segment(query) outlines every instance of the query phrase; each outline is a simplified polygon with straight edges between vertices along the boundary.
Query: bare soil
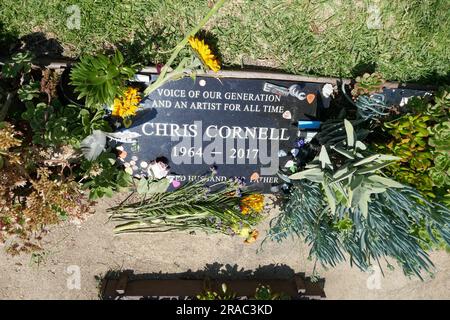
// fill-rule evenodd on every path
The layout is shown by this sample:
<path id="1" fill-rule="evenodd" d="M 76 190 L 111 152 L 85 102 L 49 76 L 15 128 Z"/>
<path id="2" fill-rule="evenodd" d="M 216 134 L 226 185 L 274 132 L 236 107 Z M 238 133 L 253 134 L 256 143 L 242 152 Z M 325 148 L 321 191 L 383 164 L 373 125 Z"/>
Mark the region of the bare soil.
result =
<path id="1" fill-rule="evenodd" d="M 260 245 L 268 225 L 269 218 L 260 227 L 261 235 L 257 242 L 252 244 L 244 244 L 241 238 L 216 234 L 212 235 L 179 233 L 141 234 L 113 236 L 113 224 L 108 222 L 108 216 L 105 210 L 117 201 L 111 199 L 101 201 L 96 208 L 96 212 L 81 224 L 67 223 L 53 227 L 45 239 L 44 251 L 39 262 L 28 254 L 12 257 L 0 247 L 0 299 L 98 299 L 98 278 L 112 270 L 134 270 L 134 274 L 153 273 L 182 273 L 188 271 L 216 272 L 221 268 L 228 274 L 249 272 L 253 270 L 281 275 L 292 272 L 303 272 L 310 276 L 313 269 L 313 262 L 308 260 L 308 247 L 300 240 L 291 240 L 280 243 L 266 241 L 261 250 Z M 325 291 L 329 299 L 450 299 L 450 254 L 443 252 L 433 252 L 431 258 L 437 268 L 433 276 L 426 276 L 424 280 L 406 278 L 398 266 L 393 272 L 384 267 L 385 276 L 374 282 L 369 281 L 375 277 L 347 264 L 340 264 L 336 268 L 325 270 L 319 266 L 319 275 L 325 279 Z M 67 285 L 68 274 L 66 269 L 71 266 L 79 266 L 81 276 L 81 289 L 69 289 Z M 277 214 L 277 208 L 270 211 L 270 216 Z"/>

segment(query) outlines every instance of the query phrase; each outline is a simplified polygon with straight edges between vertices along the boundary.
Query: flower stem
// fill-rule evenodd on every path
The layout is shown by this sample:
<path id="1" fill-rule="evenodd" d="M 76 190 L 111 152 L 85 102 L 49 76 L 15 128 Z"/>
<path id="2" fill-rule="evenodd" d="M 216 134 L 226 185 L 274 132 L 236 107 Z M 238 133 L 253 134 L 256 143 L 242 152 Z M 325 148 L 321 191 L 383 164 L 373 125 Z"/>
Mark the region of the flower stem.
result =
<path id="1" fill-rule="evenodd" d="M 148 95 L 159 87 L 167 80 L 166 75 L 172 64 L 180 52 L 185 46 L 187 44 L 190 37 L 195 35 L 207 22 L 211 17 L 213 15 L 222 7 L 226 0 L 219 0 L 214 6 L 197 25 L 186 34 L 182 41 L 178 43 L 169 59 L 162 69 L 160 74 L 155 82 L 151 85 L 145 89 L 144 94 Z"/>

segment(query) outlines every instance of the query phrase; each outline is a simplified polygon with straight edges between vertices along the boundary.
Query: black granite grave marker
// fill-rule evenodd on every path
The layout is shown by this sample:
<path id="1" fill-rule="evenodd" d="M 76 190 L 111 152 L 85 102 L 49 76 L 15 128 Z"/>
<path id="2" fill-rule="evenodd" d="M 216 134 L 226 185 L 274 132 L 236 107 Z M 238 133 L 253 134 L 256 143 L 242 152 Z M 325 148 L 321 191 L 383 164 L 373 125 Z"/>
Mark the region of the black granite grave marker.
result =
<path id="1" fill-rule="evenodd" d="M 324 84 L 247 79 L 198 77 L 196 79 L 186 78 L 170 82 L 153 92 L 142 101 L 142 108 L 133 119 L 133 125 L 127 130 L 141 134 L 137 143 L 123 145 L 128 154 L 125 161 L 129 161 L 133 157 L 135 171 L 143 171 L 138 167 L 141 161 L 149 162 L 158 158 L 165 158 L 170 167 L 170 171 L 177 181 L 183 182 L 197 179 L 201 175 L 207 174 L 213 165 L 217 170 L 215 181 L 235 177 L 243 178 L 245 182 L 261 186 L 267 191 L 271 185 L 280 183 L 275 172 L 291 158 L 291 150 L 296 147 L 298 133 L 297 120 L 314 120 L 324 100 L 320 93 Z"/>

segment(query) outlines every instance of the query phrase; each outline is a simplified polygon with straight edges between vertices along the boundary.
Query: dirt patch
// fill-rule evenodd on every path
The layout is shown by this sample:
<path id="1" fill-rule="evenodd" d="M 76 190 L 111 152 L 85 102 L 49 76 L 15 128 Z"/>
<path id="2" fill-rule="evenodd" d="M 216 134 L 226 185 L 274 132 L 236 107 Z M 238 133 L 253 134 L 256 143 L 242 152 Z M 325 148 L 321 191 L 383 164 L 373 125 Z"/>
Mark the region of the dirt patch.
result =
<path id="1" fill-rule="evenodd" d="M 117 202 L 113 200 L 104 200 L 98 204 L 95 214 L 79 225 L 69 223 L 52 228 L 50 233 L 46 238 L 45 251 L 39 258 L 26 255 L 11 257 L 0 248 L 0 299 L 98 299 L 98 293 L 96 276 L 101 276 L 110 270 L 131 269 L 136 274 L 157 272 L 170 273 L 204 270 L 212 266 L 236 270 L 254 270 L 266 266 L 281 267 L 297 272 L 311 273 L 313 263 L 307 259 L 308 247 L 300 241 L 286 241 L 280 244 L 268 241 L 264 245 L 262 251 L 258 252 L 259 245 L 264 237 L 264 231 L 257 243 L 250 245 L 244 244 L 241 238 L 222 235 L 191 234 L 179 233 L 145 234 L 114 236 L 105 209 Z M 325 278 L 325 292 L 330 299 L 450 299 L 450 255 L 445 252 L 435 252 L 431 256 L 437 270 L 433 277 L 426 277 L 425 281 L 406 278 L 398 268 L 394 271 L 385 270 L 385 277 L 378 282 L 370 282 L 370 274 L 361 272 L 356 268 L 352 268 L 347 264 L 342 264 L 333 269 L 325 270 L 319 268 L 319 275 Z M 67 283 L 71 266 L 79 267 L 81 278 L 81 289 L 69 289 Z M 268 226 L 268 219 L 259 229 L 266 230 Z M 272 217 L 278 212 L 275 208 L 271 213 Z"/>

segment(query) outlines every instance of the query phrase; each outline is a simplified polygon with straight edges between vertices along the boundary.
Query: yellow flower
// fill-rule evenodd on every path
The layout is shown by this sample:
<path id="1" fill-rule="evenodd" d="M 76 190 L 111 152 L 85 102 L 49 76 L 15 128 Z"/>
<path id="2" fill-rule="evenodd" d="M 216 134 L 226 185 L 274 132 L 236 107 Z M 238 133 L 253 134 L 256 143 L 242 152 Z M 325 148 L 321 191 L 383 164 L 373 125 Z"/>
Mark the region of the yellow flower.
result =
<path id="1" fill-rule="evenodd" d="M 240 231 L 237 232 L 240 237 L 247 238 L 250 236 L 251 229 L 247 227 L 243 227 Z"/>
<path id="2" fill-rule="evenodd" d="M 205 65 L 210 69 L 216 72 L 220 70 L 220 64 L 217 58 L 212 52 L 208 44 L 205 44 L 204 40 L 201 40 L 195 37 L 190 37 L 189 42 L 191 46 Z"/>
<path id="3" fill-rule="evenodd" d="M 244 242 L 248 244 L 255 242 L 257 240 L 259 233 L 259 231 L 255 229 L 254 231 L 253 229 L 247 238 Z"/>
<path id="4" fill-rule="evenodd" d="M 245 214 L 254 213 L 259 213 L 263 210 L 264 206 L 264 196 L 261 194 L 253 194 L 245 196 L 244 196 L 241 201 L 241 206 L 240 204 L 242 214 L 247 215 Z"/>
<path id="5" fill-rule="evenodd" d="M 248 244 L 252 243 L 256 241 L 259 235 L 259 231 L 255 229 L 252 230 L 248 227 L 244 227 L 237 233 L 240 237 L 245 238 L 244 242 Z"/>
<path id="6" fill-rule="evenodd" d="M 137 89 L 129 87 L 125 90 L 122 96 L 114 99 L 114 102 L 112 114 L 113 116 L 117 116 L 122 118 L 126 118 L 132 116 L 134 116 L 141 100 L 140 96 Z"/>

